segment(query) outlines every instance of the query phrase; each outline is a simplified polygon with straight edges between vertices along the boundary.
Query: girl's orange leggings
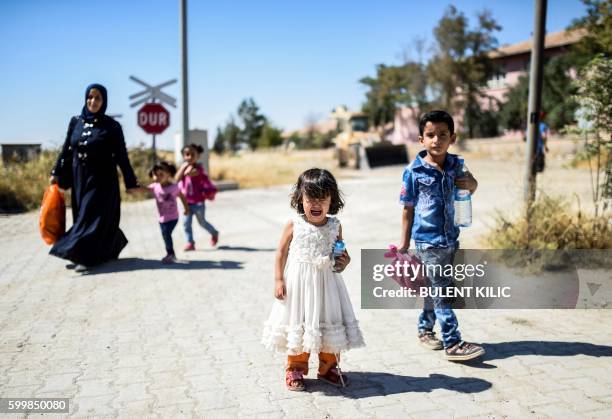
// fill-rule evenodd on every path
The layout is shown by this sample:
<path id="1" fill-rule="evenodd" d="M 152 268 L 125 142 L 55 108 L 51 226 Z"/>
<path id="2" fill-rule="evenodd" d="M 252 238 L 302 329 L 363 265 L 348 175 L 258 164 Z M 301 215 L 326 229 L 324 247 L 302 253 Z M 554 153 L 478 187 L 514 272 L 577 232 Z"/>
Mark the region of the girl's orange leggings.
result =
<path id="1" fill-rule="evenodd" d="M 287 366 L 286 371 L 301 371 L 304 375 L 308 375 L 308 364 L 310 353 L 305 352 L 296 356 L 288 355 Z M 319 368 L 318 370 L 319 374 L 324 375 L 331 369 L 337 366 L 336 356 L 338 361 L 340 360 L 340 354 L 326 353 L 322 352 L 318 354 L 319 360 Z"/>

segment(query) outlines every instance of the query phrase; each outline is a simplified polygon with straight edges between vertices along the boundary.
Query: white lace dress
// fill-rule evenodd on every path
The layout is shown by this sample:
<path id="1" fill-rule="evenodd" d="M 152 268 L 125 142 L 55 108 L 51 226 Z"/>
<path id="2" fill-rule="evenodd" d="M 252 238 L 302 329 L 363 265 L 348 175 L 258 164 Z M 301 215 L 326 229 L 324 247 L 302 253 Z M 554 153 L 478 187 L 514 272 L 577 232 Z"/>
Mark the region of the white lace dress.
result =
<path id="1" fill-rule="evenodd" d="M 316 226 L 307 222 L 301 217 L 295 217 L 293 221 L 293 235 L 284 274 L 287 293 L 284 300 L 275 300 L 269 317 L 264 326 L 262 342 L 267 348 L 290 355 L 298 355 L 304 352 L 315 353 L 336 353 L 365 345 L 348 293 L 341 275 L 332 271 L 333 264 L 330 256 L 334 243 L 338 236 L 340 224 L 339 220 L 330 216 L 324 226 Z"/>

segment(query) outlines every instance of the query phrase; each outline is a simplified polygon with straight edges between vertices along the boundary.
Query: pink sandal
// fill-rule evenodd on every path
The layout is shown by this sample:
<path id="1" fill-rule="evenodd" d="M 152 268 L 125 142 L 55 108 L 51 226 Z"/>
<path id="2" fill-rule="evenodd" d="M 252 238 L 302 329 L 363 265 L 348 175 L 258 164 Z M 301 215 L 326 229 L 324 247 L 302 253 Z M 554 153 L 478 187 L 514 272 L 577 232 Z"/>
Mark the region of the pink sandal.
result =
<path id="1" fill-rule="evenodd" d="M 286 386 L 288 390 L 293 391 L 303 391 L 305 388 L 303 373 L 300 371 L 286 371 Z"/>

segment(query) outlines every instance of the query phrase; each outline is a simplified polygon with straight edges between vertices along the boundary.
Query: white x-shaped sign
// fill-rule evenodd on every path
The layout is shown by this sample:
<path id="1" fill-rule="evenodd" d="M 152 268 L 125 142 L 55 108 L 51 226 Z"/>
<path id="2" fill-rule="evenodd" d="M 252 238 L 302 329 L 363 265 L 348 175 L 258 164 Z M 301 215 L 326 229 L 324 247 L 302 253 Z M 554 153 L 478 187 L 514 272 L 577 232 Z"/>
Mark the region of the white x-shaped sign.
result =
<path id="1" fill-rule="evenodd" d="M 144 86 L 146 90 L 130 95 L 129 100 L 138 99 L 129 106 L 134 107 L 152 100 L 158 100 L 161 102 L 176 108 L 176 98 L 162 92 L 161 89 L 177 82 L 178 80 L 174 79 L 167 81 L 155 86 L 149 84 L 133 76 L 129 76 L 131 80 Z"/>

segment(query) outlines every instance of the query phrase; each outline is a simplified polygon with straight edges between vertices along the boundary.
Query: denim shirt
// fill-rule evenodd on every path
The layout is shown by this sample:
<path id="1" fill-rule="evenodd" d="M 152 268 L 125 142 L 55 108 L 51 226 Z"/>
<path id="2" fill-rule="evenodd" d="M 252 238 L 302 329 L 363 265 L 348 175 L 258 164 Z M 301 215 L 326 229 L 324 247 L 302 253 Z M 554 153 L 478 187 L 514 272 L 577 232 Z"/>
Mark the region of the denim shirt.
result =
<path id="1" fill-rule="evenodd" d="M 423 150 L 418 154 L 416 158 L 403 172 L 403 181 L 400 196 L 400 203 L 404 206 L 415 206 L 415 213 L 411 236 L 417 245 L 423 247 L 447 248 L 458 245 L 459 229 L 454 223 L 454 196 L 455 188 L 454 184 L 457 173 L 460 173 L 461 165 L 457 155 L 447 153 L 442 172 L 424 160 L 427 151 Z"/>

